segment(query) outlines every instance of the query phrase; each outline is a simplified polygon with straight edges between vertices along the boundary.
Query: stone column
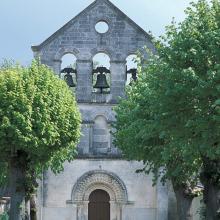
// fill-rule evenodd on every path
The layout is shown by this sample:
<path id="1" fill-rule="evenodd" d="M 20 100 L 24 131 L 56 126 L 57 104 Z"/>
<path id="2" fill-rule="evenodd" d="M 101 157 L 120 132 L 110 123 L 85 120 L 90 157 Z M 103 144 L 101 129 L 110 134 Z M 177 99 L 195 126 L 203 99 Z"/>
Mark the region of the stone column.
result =
<path id="1" fill-rule="evenodd" d="M 120 204 L 116 204 L 116 201 L 110 201 L 110 220 L 121 220 L 120 215 Z"/>
<path id="2" fill-rule="evenodd" d="M 61 66 L 62 61 L 60 60 L 53 60 L 53 67 L 52 67 L 54 72 L 55 72 L 57 76 L 60 76 Z"/>
<path id="3" fill-rule="evenodd" d="M 77 66 L 76 64 L 77 70 L 77 91 L 76 89 L 77 100 L 80 102 L 89 102 L 91 101 L 92 89 L 92 61 L 90 60 L 77 60 Z"/>
<path id="4" fill-rule="evenodd" d="M 77 205 L 77 213 L 76 211 L 77 215 L 77 219 L 75 220 L 87 220 L 88 218 L 88 207 L 89 201 L 83 201 L 82 203 L 78 204 Z"/>
<path id="5" fill-rule="evenodd" d="M 168 188 L 167 184 L 163 185 L 160 180 L 160 178 L 157 183 L 157 220 L 168 220 Z"/>
<path id="6" fill-rule="evenodd" d="M 81 155 L 88 155 L 90 152 L 90 135 L 91 125 L 87 123 L 82 123 L 81 129 L 81 133 L 83 134 L 80 139 L 80 141 L 78 145 L 78 154 Z"/>
<path id="7" fill-rule="evenodd" d="M 117 103 L 118 97 L 123 97 L 125 96 L 125 92 L 126 74 L 126 62 L 124 61 L 111 61 L 110 72 L 111 70 L 111 90 L 110 90 L 112 97 L 112 103 Z"/>

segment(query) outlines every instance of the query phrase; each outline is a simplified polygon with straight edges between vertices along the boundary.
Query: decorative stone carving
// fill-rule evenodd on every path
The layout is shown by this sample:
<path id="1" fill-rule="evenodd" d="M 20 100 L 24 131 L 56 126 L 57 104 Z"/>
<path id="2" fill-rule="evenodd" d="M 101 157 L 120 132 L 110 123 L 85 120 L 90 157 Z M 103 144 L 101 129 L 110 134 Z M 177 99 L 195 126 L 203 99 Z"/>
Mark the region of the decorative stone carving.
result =
<path id="1" fill-rule="evenodd" d="M 115 174 L 114 173 L 102 170 L 95 170 L 86 173 L 78 179 L 77 183 L 74 186 L 72 192 L 71 199 L 70 203 L 77 203 L 79 204 L 85 201 L 88 201 L 90 193 L 96 189 L 102 189 L 108 192 L 110 196 L 110 200 L 118 203 L 125 204 L 128 202 L 128 197 L 126 187 L 125 185 L 119 177 Z"/>

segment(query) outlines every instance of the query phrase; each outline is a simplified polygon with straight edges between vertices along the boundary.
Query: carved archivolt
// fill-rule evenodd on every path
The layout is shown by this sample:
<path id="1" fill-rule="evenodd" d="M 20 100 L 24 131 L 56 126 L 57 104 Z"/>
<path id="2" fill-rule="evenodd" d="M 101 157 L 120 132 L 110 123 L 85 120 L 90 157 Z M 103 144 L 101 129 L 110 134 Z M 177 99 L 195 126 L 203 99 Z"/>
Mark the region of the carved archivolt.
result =
<path id="1" fill-rule="evenodd" d="M 74 203 L 79 203 L 84 201 L 88 201 L 90 193 L 96 189 L 101 189 L 107 191 L 110 197 L 110 200 L 113 201 L 120 203 L 127 203 L 128 201 L 127 191 L 125 186 L 121 179 L 115 174 L 107 171 L 101 170 L 94 170 L 96 171 L 91 171 L 86 173 L 78 179 L 72 190 L 71 202 Z"/>

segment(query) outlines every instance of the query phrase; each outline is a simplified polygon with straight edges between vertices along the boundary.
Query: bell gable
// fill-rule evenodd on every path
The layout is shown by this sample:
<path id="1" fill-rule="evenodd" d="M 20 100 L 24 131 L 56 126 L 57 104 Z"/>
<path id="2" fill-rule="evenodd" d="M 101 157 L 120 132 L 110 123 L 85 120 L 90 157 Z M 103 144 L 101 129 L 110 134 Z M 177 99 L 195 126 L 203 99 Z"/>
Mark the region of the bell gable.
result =
<path id="1" fill-rule="evenodd" d="M 139 49 L 146 45 L 153 50 L 153 46 L 151 42 L 151 37 L 140 27 L 119 9 L 108 0 L 96 0 L 85 9 L 38 46 L 31 46 L 36 56 L 40 56 L 42 60 L 48 63 L 54 60 L 59 60 L 65 53 L 72 53 L 79 59 L 91 59 L 92 56 L 98 52 L 106 52 L 112 60 L 123 59 L 130 54 L 134 53 Z M 95 27 L 98 22 L 104 22 L 108 27 L 106 33 L 98 33 Z"/>

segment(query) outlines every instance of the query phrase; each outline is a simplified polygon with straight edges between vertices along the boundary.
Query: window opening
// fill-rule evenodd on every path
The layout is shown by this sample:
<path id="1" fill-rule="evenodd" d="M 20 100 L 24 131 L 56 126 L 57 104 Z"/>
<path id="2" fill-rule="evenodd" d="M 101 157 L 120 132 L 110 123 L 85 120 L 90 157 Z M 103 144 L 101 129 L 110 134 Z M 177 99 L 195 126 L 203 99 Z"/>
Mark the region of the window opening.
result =
<path id="1" fill-rule="evenodd" d="M 65 80 L 65 81 L 70 88 L 72 88 L 76 87 L 77 81 L 76 61 L 76 57 L 72 54 L 67 54 L 62 57 L 61 71 L 60 75 L 61 79 Z"/>
<path id="2" fill-rule="evenodd" d="M 97 32 L 102 34 L 106 33 L 109 29 L 109 26 L 107 22 L 104 21 L 100 21 L 96 23 L 95 28 Z"/>
<path id="3" fill-rule="evenodd" d="M 126 85 L 133 85 L 131 84 L 137 80 L 137 60 L 136 62 L 137 56 L 135 55 L 131 55 L 127 57 L 126 62 L 127 62 L 126 67 Z"/>
<path id="4" fill-rule="evenodd" d="M 110 93 L 110 87 L 111 81 L 110 72 L 109 67 L 110 69 L 110 60 L 109 56 L 104 53 L 99 53 L 95 55 L 93 59 L 93 73 L 92 71 L 93 77 L 93 92 L 98 93 L 102 93 L 100 94 L 106 93 Z"/>

